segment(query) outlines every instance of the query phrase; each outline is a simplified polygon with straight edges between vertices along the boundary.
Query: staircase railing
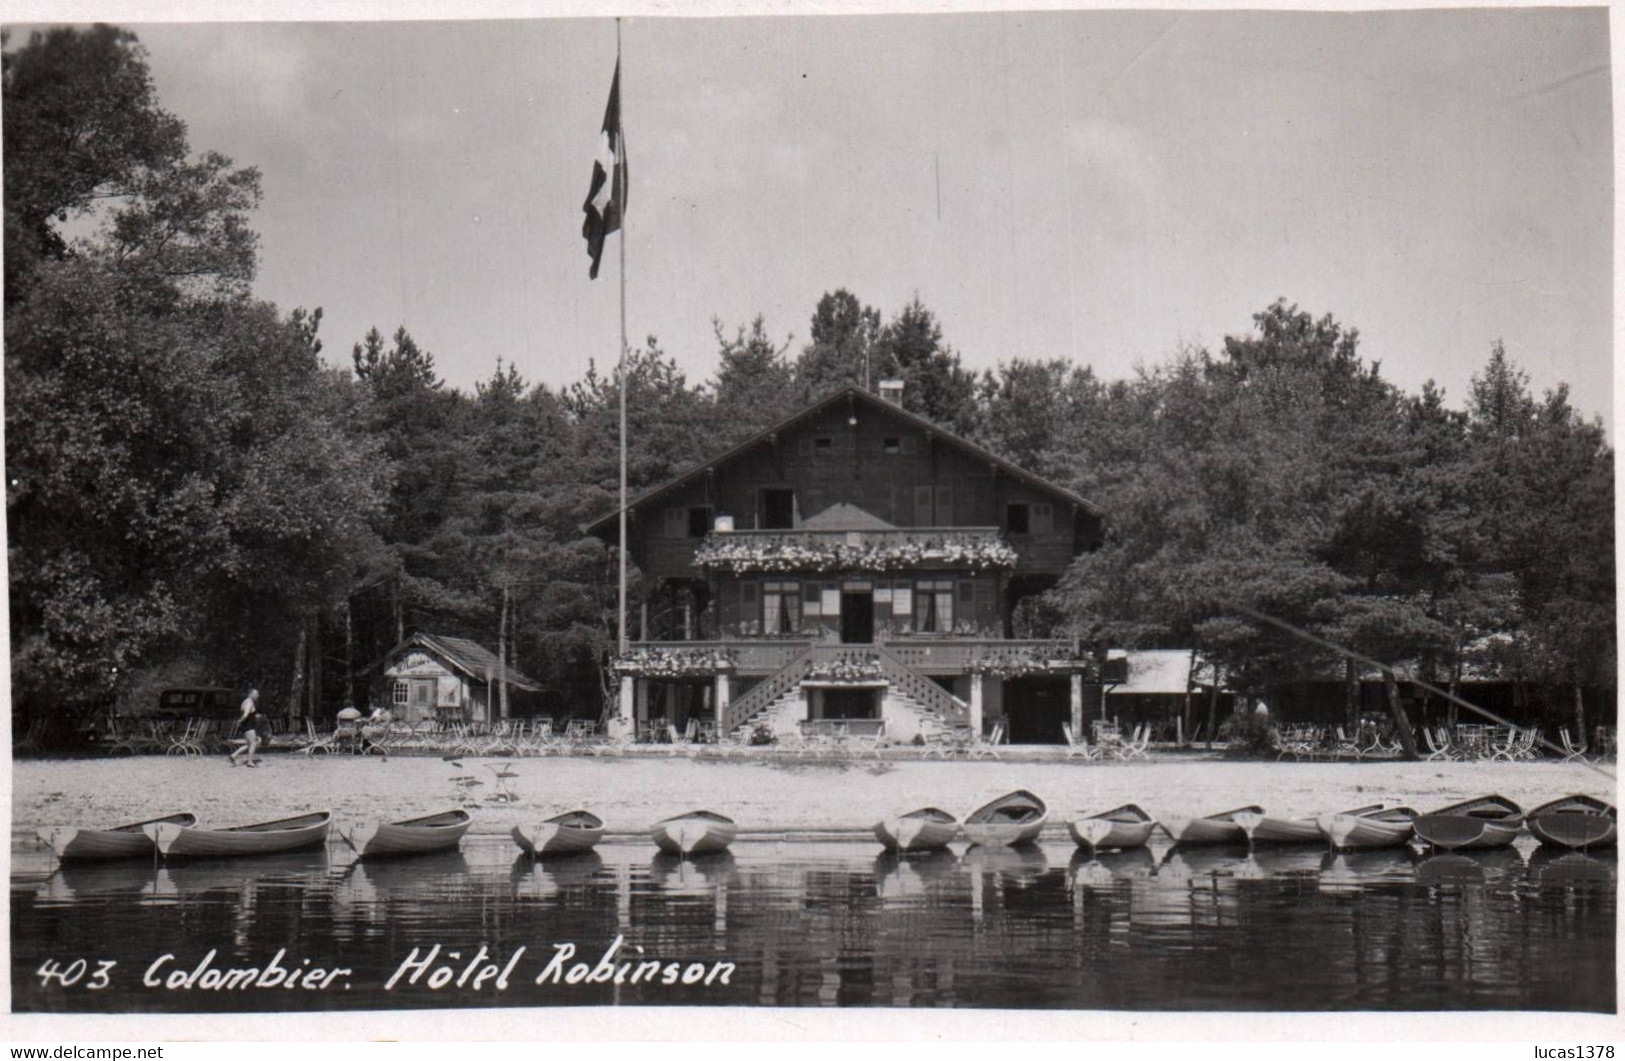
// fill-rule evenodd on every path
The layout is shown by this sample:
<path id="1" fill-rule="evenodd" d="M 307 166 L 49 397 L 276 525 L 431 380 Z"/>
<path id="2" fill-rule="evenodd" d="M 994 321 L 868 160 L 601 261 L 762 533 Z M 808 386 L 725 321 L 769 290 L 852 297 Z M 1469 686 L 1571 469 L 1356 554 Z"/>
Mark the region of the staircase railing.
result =
<path id="1" fill-rule="evenodd" d="M 744 694 L 730 701 L 719 720 L 721 733 L 731 733 L 752 716 L 764 709 L 786 692 L 797 686 L 813 663 L 818 644 L 808 646 L 783 667 L 757 684 Z"/>
<path id="2" fill-rule="evenodd" d="M 927 708 L 937 713 L 948 725 L 964 727 L 969 725 L 969 705 L 946 690 L 935 681 L 914 671 L 896 657 L 885 645 L 875 645 L 874 649 L 886 678 L 896 687 Z"/>

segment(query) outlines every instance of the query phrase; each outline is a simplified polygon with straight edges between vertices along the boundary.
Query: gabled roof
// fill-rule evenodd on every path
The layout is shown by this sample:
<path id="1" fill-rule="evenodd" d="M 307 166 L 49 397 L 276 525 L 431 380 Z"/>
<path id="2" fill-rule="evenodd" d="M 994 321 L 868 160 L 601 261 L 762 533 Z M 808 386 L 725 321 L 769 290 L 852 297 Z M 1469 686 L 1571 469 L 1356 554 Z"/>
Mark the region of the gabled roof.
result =
<path id="1" fill-rule="evenodd" d="M 819 531 L 871 531 L 896 530 L 893 525 L 860 507 L 844 502 L 839 502 L 804 520 L 800 529 Z"/>
<path id="2" fill-rule="evenodd" d="M 468 639 L 443 635 L 416 633 L 395 646 L 383 658 L 365 670 L 383 669 L 389 662 L 411 647 L 419 647 L 438 657 L 451 668 L 474 680 L 482 682 L 496 682 L 501 665 L 498 657 L 479 643 Z M 508 686 L 530 691 L 540 691 L 540 685 L 510 665 L 505 672 Z"/>
<path id="3" fill-rule="evenodd" d="M 1081 496 L 1041 477 L 976 444 L 962 438 L 926 418 L 856 386 L 850 386 L 831 394 L 793 414 L 714 458 L 703 462 L 660 485 L 645 491 L 628 502 L 627 510 L 634 509 L 667 493 L 685 486 L 708 471 L 730 463 L 804 419 L 812 417 L 843 401 L 861 402 L 915 426 L 1029 484 L 1079 506 L 1093 516 L 1103 515 L 1099 508 Z M 584 527 L 588 534 L 613 534 L 619 510 L 613 510 Z"/>

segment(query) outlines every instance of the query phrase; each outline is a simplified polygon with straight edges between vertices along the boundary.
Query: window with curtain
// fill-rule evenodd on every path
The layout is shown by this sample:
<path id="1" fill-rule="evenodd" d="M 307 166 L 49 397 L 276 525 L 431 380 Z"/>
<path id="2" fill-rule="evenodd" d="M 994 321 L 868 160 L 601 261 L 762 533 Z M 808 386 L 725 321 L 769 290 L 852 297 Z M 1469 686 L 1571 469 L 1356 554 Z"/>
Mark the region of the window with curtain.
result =
<path id="1" fill-rule="evenodd" d="M 764 583 L 762 597 L 763 633 L 768 634 L 786 634 L 799 632 L 801 624 L 802 600 L 800 583 L 793 581 L 769 581 Z"/>
<path id="2" fill-rule="evenodd" d="M 915 608 L 918 618 L 918 630 L 923 633 L 947 633 L 953 631 L 955 601 L 954 582 L 950 580 L 930 580 L 917 583 Z"/>

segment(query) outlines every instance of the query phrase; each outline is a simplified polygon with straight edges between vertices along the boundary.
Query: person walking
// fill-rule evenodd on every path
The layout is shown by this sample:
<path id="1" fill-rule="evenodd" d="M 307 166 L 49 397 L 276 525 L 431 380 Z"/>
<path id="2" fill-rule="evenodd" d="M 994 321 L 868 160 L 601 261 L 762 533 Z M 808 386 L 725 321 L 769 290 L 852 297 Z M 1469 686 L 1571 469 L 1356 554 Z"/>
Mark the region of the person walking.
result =
<path id="1" fill-rule="evenodd" d="M 247 751 L 247 766 L 255 768 L 258 764 L 257 753 L 259 744 L 258 729 L 260 724 L 257 711 L 258 689 L 254 687 L 242 703 L 238 729 L 245 739 L 245 744 L 234 749 L 228 756 L 232 766 L 237 765 L 237 757 L 241 752 Z"/>

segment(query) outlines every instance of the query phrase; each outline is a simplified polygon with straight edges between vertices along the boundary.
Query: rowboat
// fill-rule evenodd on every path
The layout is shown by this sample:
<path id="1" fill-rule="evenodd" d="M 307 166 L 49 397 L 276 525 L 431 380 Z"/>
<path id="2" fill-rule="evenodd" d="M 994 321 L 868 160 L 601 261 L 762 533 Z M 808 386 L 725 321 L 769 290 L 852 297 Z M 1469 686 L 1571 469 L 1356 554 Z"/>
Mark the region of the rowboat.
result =
<path id="1" fill-rule="evenodd" d="M 1175 844 L 1224 844 L 1245 843 L 1247 839 L 1246 832 L 1234 817 L 1239 814 L 1254 814 L 1262 816 L 1264 812 L 1261 807 L 1254 805 L 1198 818 L 1184 817 L 1174 817 L 1163 820 L 1162 826 Z"/>
<path id="2" fill-rule="evenodd" d="M 342 839 L 363 859 L 421 855 L 455 848 L 471 825 L 471 816 L 465 809 L 456 809 L 427 816 L 392 823 L 378 822 L 341 823 L 336 827 Z"/>
<path id="3" fill-rule="evenodd" d="M 182 812 L 151 820 L 105 829 L 92 829 L 64 826 L 45 827 L 38 830 L 38 836 L 53 849 L 59 859 L 65 861 L 110 860 L 155 855 L 154 843 L 145 830 L 150 826 L 165 824 L 181 827 L 193 826 L 197 819 L 193 813 Z"/>
<path id="4" fill-rule="evenodd" d="M 1450 806 L 1417 818 L 1414 824 L 1416 837 L 1428 845 L 1448 850 L 1478 849 L 1502 846 L 1511 843 L 1522 829 L 1525 813 L 1516 803 L 1498 795 L 1489 795 Z"/>
<path id="5" fill-rule="evenodd" d="M 1250 811 L 1235 812 L 1234 821 L 1243 828 L 1251 842 L 1268 844 L 1319 843 L 1324 840 L 1316 817 L 1307 817 L 1290 819 L 1273 817 Z M 1382 811 L 1383 804 L 1375 804 L 1340 812 L 1344 816 L 1360 817 Z"/>
<path id="6" fill-rule="evenodd" d="M 973 845 L 992 846 L 1010 846 L 1030 843 L 1036 839 L 1048 818 L 1048 809 L 1039 797 L 1025 790 L 1016 790 L 987 803 L 967 816 L 962 827 L 965 836 Z"/>
<path id="7" fill-rule="evenodd" d="M 686 856 L 724 851 L 737 835 L 738 828 L 735 822 L 728 818 L 710 811 L 697 810 L 660 821 L 650 828 L 651 839 L 666 853 Z"/>
<path id="8" fill-rule="evenodd" d="M 1068 822 L 1069 832 L 1078 846 L 1092 851 L 1144 847 L 1157 824 L 1149 814 L 1136 804 L 1128 804 L 1096 815 L 1075 818 Z"/>
<path id="9" fill-rule="evenodd" d="M 250 856 L 284 852 L 325 844 L 331 821 L 331 811 L 321 811 L 284 819 L 226 829 L 200 829 L 163 822 L 144 826 L 144 830 L 166 858 Z"/>
<path id="10" fill-rule="evenodd" d="M 890 851 L 906 852 L 913 851 L 939 851 L 945 849 L 958 833 L 959 823 L 953 815 L 936 807 L 925 807 L 905 814 L 883 819 L 874 826 L 875 837 Z"/>
<path id="11" fill-rule="evenodd" d="M 1571 795 L 1542 805 L 1529 812 L 1527 824 L 1530 831 L 1542 845 L 1579 850 L 1616 844 L 1616 808 L 1603 800 L 1584 795 Z"/>
<path id="12" fill-rule="evenodd" d="M 590 850 L 601 840 L 604 830 L 604 821 L 581 808 L 558 815 L 534 825 L 516 825 L 511 832 L 512 839 L 522 850 L 533 858 L 572 854 Z"/>
<path id="13" fill-rule="evenodd" d="M 1316 820 L 1318 831 L 1335 849 L 1363 849 L 1404 846 L 1412 837 L 1417 811 L 1408 807 L 1397 807 L 1362 815 L 1345 813 L 1323 815 Z"/>

